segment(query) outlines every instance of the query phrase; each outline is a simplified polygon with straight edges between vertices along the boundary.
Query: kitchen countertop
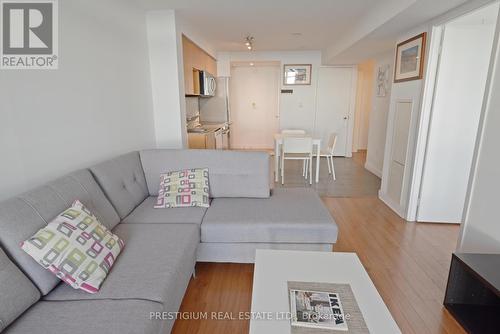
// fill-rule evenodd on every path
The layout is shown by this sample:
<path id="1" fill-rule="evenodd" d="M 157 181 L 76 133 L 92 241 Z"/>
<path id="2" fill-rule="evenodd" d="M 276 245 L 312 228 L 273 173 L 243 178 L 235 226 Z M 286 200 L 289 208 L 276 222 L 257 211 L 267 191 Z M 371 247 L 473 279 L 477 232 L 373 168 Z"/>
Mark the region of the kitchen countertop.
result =
<path id="1" fill-rule="evenodd" d="M 203 123 L 202 123 L 200 127 L 197 128 L 202 128 L 206 131 L 200 132 L 202 131 L 194 131 L 190 129 L 188 129 L 188 133 L 200 133 L 200 134 L 216 132 L 218 130 L 228 125 L 227 124 L 227 123 L 206 122 L 205 122 Z"/>

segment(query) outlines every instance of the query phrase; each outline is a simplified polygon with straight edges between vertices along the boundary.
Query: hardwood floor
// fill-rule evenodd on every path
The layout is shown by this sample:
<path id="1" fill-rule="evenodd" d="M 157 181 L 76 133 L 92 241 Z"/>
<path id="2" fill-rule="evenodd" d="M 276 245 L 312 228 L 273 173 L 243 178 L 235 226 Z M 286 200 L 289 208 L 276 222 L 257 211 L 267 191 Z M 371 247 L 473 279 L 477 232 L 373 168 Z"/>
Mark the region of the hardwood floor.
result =
<path id="1" fill-rule="evenodd" d="M 327 198 L 323 199 L 339 226 L 339 239 L 334 251 L 356 252 L 403 333 L 466 333 L 442 306 L 452 251 L 455 250 L 459 229 L 457 225 L 406 223 L 376 197 L 370 198 Z"/>
<path id="2" fill-rule="evenodd" d="M 442 306 L 451 256 L 455 248 L 459 230 L 459 225 L 406 223 L 374 195 L 368 197 L 344 198 L 323 197 L 324 202 L 339 226 L 339 238 L 334 250 L 340 252 L 356 252 L 403 333 L 425 334 L 430 333 L 457 334 L 466 333 Z M 245 264 L 231 264 L 197 263 L 197 278 L 191 280 L 182 304 L 180 312 L 208 312 L 208 318 L 211 318 L 211 312 L 223 312 L 222 317 L 250 310 L 253 273 L 253 265 Z M 173 332 L 177 334 L 192 333 L 248 333 L 249 322 L 237 320 L 203 320 L 190 319 L 176 321 Z M 352 157 L 359 164 L 364 163 L 363 152 Z M 194 317 L 196 313 L 188 313 L 188 317 Z"/>

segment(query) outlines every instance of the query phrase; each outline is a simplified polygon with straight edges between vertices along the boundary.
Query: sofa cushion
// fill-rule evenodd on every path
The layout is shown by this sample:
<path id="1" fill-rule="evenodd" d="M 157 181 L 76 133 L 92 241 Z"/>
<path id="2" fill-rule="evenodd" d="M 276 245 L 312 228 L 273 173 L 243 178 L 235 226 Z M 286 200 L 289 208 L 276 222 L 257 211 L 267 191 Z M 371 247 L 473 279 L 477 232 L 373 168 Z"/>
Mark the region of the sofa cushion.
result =
<path id="1" fill-rule="evenodd" d="M 1 248 L 0 251 L 0 294 L 1 298 L 0 303 L 0 332 L 40 298 L 40 294 L 36 287 L 31 282 L 8 258 Z"/>
<path id="2" fill-rule="evenodd" d="M 121 334 L 145 333 L 150 334 L 157 334 L 161 332 L 162 322 L 150 320 L 150 312 L 162 312 L 162 304 L 143 300 L 101 300 L 97 301 L 88 300 L 84 301 L 50 302 L 40 301 L 25 313 L 4 332 L 10 334 L 23 334 L 30 333 L 34 334 L 57 333 L 86 334 L 92 333 Z"/>
<path id="3" fill-rule="evenodd" d="M 101 163 L 90 168 L 97 181 L 112 204 L 122 219 L 126 216 L 147 197 L 148 191 L 138 151 L 126 154 Z M 159 183 L 159 174 L 157 180 Z"/>
<path id="4" fill-rule="evenodd" d="M 275 242 L 290 243 L 335 243 L 337 238 L 337 226 L 315 191 L 307 188 L 283 188 L 274 190 L 272 196 L 266 199 L 220 198 L 214 199 L 204 218 L 201 228 L 201 242 L 258 242 L 271 243 Z"/>
<path id="5" fill-rule="evenodd" d="M 207 168 L 195 168 L 193 169 L 189 169 L 167 172 L 160 175 L 160 182 L 159 191 L 155 208 L 197 207 L 209 207 L 209 172 Z"/>
<path id="6" fill-rule="evenodd" d="M 215 150 L 179 150 L 157 149 L 140 151 L 140 154 L 150 196 L 158 196 L 160 174 L 165 172 L 193 168 L 209 168 L 210 195 L 214 198 L 221 197 L 242 197 L 267 198 L 270 194 L 270 168 L 269 154 L 262 152 L 246 152 Z"/>
<path id="7" fill-rule="evenodd" d="M 169 311 L 175 309 L 179 306 L 194 268 L 197 246 L 199 242 L 199 227 L 194 224 L 120 224 L 112 231 L 124 241 L 126 245 L 110 273 L 98 292 L 94 294 L 89 294 L 79 290 L 75 290 L 65 284 L 59 286 L 46 296 L 45 300 L 118 299 L 143 299 L 163 303 Z"/>
<path id="8" fill-rule="evenodd" d="M 106 227 L 111 228 L 118 224 L 120 218 L 109 202 L 88 170 L 80 170 L 23 194 L 0 203 L 0 243 L 4 250 L 17 265 L 25 273 L 44 295 L 54 288 L 60 281 L 57 277 L 43 268 L 20 248 L 20 243 L 30 237 L 78 199 L 97 216 L 97 217 Z"/>
<path id="9" fill-rule="evenodd" d="M 138 224 L 154 224 L 177 223 L 201 224 L 203 218 L 208 208 L 198 207 L 176 208 L 160 209 L 154 208 L 156 201 L 156 197 L 151 196 L 147 198 L 133 211 L 122 221 L 122 224 L 127 224 L 131 223 Z"/>
<path id="10" fill-rule="evenodd" d="M 60 214 L 45 227 L 21 244 L 22 249 L 43 267 L 74 288 L 83 290 L 90 293 L 96 293 L 106 277 L 124 246 L 123 241 L 107 229 L 82 203 L 77 200 L 72 206 Z"/>

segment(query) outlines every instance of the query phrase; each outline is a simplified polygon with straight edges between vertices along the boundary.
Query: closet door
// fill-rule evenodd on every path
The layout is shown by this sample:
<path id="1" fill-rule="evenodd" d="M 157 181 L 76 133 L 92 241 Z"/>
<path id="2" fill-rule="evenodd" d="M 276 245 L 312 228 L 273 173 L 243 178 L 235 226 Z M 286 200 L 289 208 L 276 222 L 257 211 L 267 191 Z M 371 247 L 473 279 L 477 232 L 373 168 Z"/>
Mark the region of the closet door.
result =
<path id="1" fill-rule="evenodd" d="M 336 156 L 352 156 L 352 125 L 350 121 L 351 116 L 354 110 L 354 101 L 353 101 L 356 85 L 354 71 L 353 67 L 320 67 L 318 73 L 318 79 L 315 123 L 314 136 L 322 139 L 322 147 L 325 148 L 328 141 L 329 134 L 333 132 L 337 134 L 337 142 L 334 154 Z"/>

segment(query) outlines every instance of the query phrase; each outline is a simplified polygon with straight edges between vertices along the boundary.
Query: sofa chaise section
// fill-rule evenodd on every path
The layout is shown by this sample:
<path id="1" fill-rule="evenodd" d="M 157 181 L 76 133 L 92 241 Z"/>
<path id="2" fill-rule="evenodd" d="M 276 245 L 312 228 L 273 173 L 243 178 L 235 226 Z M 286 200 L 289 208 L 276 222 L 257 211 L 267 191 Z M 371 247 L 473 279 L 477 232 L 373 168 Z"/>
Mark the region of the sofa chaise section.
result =
<path id="1" fill-rule="evenodd" d="M 255 249 L 286 249 L 332 251 L 332 246 L 337 240 L 337 227 L 315 190 L 300 188 L 279 188 L 273 190 L 271 197 L 267 199 L 249 198 L 217 198 L 212 201 L 211 206 L 205 215 L 201 229 L 201 242 L 198 253 L 198 261 L 237 262 L 254 262 Z"/>

